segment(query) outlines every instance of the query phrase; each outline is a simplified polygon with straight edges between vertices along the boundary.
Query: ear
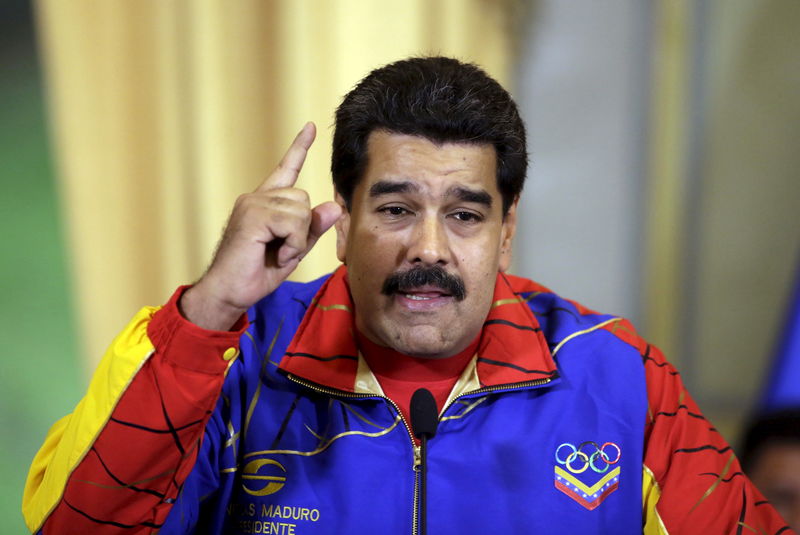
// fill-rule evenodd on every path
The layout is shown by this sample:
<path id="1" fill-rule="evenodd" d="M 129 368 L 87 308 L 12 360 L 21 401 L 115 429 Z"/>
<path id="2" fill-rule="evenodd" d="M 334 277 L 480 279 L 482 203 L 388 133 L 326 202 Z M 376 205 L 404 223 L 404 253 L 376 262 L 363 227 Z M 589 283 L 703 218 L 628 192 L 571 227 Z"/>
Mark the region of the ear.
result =
<path id="1" fill-rule="evenodd" d="M 510 268 L 511 264 L 513 248 L 512 241 L 515 234 L 517 221 L 516 216 L 517 207 L 520 197 L 516 197 L 509 208 L 503 221 L 501 231 L 499 266 L 498 264 L 499 271 L 505 272 Z"/>
<path id="2" fill-rule="evenodd" d="M 350 220 L 350 213 L 342 196 L 337 192 L 335 196 L 335 202 L 341 206 L 342 210 L 342 214 L 335 224 L 336 234 L 336 252 L 338 260 L 346 265 L 346 258 L 347 242 Z"/>

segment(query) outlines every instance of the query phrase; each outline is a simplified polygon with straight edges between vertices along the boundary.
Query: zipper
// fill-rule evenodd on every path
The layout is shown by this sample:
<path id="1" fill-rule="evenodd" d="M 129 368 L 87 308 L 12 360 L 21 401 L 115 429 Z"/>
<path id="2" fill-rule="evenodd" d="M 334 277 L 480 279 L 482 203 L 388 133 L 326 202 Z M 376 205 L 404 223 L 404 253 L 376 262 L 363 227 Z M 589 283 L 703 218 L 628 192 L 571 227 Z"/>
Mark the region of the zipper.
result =
<path id="1" fill-rule="evenodd" d="M 420 482 L 421 474 L 420 476 L 421 464 L 421 447 L 414 445 L 414 463 L 413 467 L 414 475 L 414 503 L 412 519 L 412 535 L 417 535 L 419 531 L 419 513 L 421 504 L 420 503 Z"/>
<path id="2" fill-rule="evenodd" d="M 421 447 L 416 445 L 411 428 L 399 407 L 394 401 L 387 397 L 379 394 L 358 394 L 335 389 L 326 388 L 298 377 L 288 372 L 287 377 L 294 382 L 317 392 L 324 393 L 330 395 L 354 399 L 381 398 L 390 403 L 395 409 L 406 429 L 411 442 L 413 454 L 414 490 L 412 525 L 412 535 L 417 535 L 419 528 L 420 488 Z M 443 414 L 457 401 L 463 397 L 484 393 L 489 393 L 501 390 L 507 390 L 511 391 L 546 384 L 552 381 L 553 377 L 519 383 L 512 387 L 505 386 L 485 387 L 464 393 L 451 400 L 439 414 Z M 437 418 L 441 423 L 441 417 Z"/>
<path id="3" fill-rule="evenodd" d="M 419 530 L 420 484 L 421 448 L 417 446 L 410 426 L 399 407 L 393 400 L 385 396 L 378 395 L 377 397 L 383 398 L 393 406 L 400 417 L 407 430 L 411 443 L 413 454 L 413 460 L 412 469 L 414 473 L 414 492 L 412 522 L 412 535 L 417 535 Z"/>
<path id="4" fill-rule="evenodd" d="M 546 378 L 526 382 L 517 383 L 512 387 L 504 386 L 484 387 L 464 393 L 452 399 L 439 414 L 444 415 L 446 412 L 455 402 L 464 397 L 484 393 L 489 393 L 502 390 L 507 391 L 512 391 L 535 386 L 540 386 L 551 382 L 557 376 Z"/>

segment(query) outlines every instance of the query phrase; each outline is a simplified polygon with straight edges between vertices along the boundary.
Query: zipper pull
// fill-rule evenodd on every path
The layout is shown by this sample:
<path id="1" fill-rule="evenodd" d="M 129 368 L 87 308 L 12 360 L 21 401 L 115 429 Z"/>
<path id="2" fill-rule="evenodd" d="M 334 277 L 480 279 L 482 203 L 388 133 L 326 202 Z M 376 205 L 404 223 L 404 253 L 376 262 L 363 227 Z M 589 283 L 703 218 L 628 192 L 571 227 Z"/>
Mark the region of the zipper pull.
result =
<path id="1" fill-rule="evenodd" d="M 413 449 L 414 453 L 414 457 L 413 470 L 418 472 L 422 463 L 421 454 L 421 446 L 415 445 Z"/>

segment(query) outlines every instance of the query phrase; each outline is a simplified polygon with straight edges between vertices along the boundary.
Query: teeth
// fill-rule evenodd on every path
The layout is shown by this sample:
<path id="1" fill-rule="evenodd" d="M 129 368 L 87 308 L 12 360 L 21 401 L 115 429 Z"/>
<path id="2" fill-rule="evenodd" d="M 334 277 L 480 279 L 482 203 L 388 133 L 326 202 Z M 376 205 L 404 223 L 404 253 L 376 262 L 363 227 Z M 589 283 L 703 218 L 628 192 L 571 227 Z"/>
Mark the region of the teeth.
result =
<path id="1" fill-rule="evenodd" d="M 432 297 L 428 297 L 411 294 L 404 294 L 406 298 L 413 300 L 428 300 Z"/>

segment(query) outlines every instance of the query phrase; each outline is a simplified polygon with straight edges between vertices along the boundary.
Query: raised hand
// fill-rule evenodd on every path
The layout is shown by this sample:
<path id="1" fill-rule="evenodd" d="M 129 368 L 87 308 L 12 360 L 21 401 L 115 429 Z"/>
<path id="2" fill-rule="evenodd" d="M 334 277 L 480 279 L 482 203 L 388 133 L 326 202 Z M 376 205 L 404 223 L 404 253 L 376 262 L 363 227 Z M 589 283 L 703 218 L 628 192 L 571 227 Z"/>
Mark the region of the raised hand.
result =
<path id="1" fill-rule="evenodd" d="M 236 202 L 210 267 L 202 278 L 181 297 L 180 308 L 186 318 L 205 329 L 228 330 L 250 306 L 273 291 L 286 279 L 323 233 L 331 227 L 341 215 L 341 207 L 330 200 L 311 209 L 307 192 L 294 186 L 316 133 L 314 123 L 307 123 L 296 137 L 277 167 L 255 191 L 240 196 Z"/>

